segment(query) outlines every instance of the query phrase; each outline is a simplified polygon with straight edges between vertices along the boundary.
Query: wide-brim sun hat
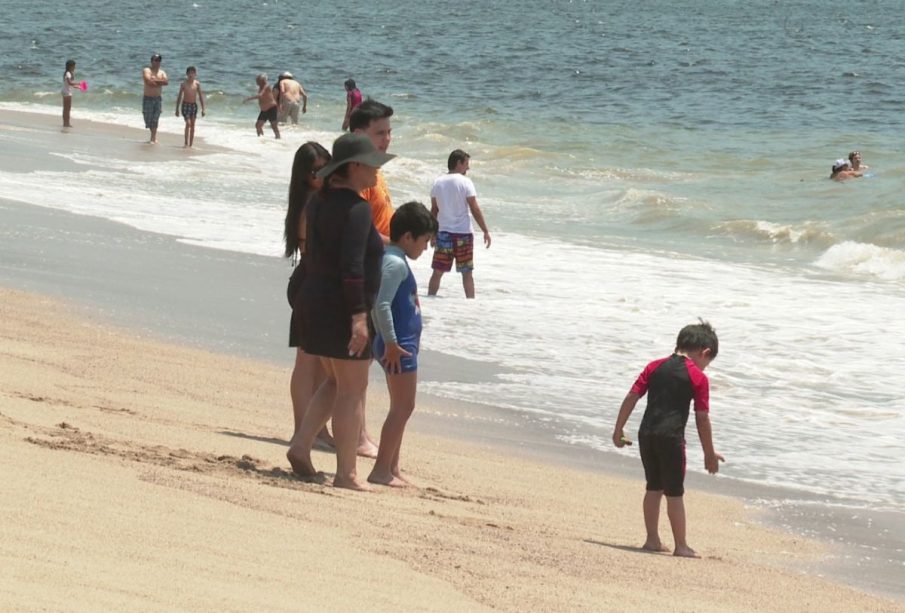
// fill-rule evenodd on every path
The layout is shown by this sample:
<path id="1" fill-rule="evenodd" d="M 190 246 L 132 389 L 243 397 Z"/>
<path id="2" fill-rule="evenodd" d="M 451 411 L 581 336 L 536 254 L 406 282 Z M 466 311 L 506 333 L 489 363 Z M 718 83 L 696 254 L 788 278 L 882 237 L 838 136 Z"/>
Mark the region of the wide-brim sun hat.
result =
<path id="1" fill-rule="evenodd" d="M 375 147 L 368 136 L 363 134 L 348 133 L 339 137 L 334 141 L 332 149 L 332 162 L 319 170 L 316 175 L 319 178 L 323 178 L 335 172 L 340 166 L 352 162 L 356 162 L 368 166 L 378 168 L 397 156 L 382 152 Z"/>

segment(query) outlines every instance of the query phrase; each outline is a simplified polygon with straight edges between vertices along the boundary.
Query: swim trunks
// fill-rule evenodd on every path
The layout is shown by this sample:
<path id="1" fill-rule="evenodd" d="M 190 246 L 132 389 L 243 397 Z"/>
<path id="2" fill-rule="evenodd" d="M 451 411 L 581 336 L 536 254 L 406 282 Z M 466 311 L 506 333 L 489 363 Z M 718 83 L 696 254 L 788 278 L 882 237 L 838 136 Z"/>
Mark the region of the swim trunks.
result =
<path id="1" fill-rule="evenodd" d="M 460 273 L 469 272 L 474 269 L 473 260 L 473 249 L 474 239 L 473 234 L 454 233 L 441 231 L 437 233 L 436 244 L 431 265 L 432 269 L 447 273 L 452 269 L 453 259 L 456 263 L 456 271 Z"/>
<path id="2" fill-rule="evenodd" d="M 293 124 L 297 124 L 299 114 L 300 106 L 298 102 L 287 101 L 283 103 L 280 115 L 281 115 L 281 120 L 285 121 L 288 117 Z"/>
<path id="3" fill-rule="evenodd" d="M 400 367 L 402 373 L 417 371 L 417 360 L 422 329 L 422 319 L 415 278 L 406 260 L 405 252 L 397 246 L 392 244 L 385 247 L 382 265 L 382 276 L 379 290 L 371 316 L 377 332 L 373 342 L 373 354 L 388 374 L 396 374 L 389 371 L 383 361 L 386 353 L 386 341 L 394 342 L 412 355 L 400 357 Z"/>
<path id="4" fill-rule="evenodd" d="M 260 112 L 257 120 L 259 122 L 276 122 L 278 118 L 278 106 L 274 106 L 269 109 Z"/>
<path id="5" fill-rule="evenodd" d="M 142 107 L 145 125 L 146 129 L 157 129 L 160 115 L 162 110 L 162 96 L 144 96 L 143 98 Z"/>
<path id="6" fill-rule="evenodd" d="M 639 434 L 639 449 L 645 473 L 647 491 L 663 491 L 666 496 L 675 497 L 683 496 L 686 467 L 685 440 L 674 436 Z"/>
<path id="7" fill-rule="evenodd" d="M 187 122 L 190 119 L 197 117 L 197 103 L 187 103 L 183 102 L 181 106 L 181 111 L 184 118 Z"/>

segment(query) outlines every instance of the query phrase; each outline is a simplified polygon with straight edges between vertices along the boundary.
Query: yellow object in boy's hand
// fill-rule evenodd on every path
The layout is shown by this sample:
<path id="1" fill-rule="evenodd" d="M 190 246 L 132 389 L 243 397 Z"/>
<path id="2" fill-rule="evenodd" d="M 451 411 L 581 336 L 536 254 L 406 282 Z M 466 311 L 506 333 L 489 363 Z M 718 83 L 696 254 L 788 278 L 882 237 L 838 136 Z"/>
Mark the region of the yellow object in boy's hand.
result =
<path id="1" fill-rule="evenodd" d="M 626 437 L 625 436 L 621 436 L 620 439 L 620 441 L 626 445 L 630 446 L 632 445 L 632 441 Z"/>

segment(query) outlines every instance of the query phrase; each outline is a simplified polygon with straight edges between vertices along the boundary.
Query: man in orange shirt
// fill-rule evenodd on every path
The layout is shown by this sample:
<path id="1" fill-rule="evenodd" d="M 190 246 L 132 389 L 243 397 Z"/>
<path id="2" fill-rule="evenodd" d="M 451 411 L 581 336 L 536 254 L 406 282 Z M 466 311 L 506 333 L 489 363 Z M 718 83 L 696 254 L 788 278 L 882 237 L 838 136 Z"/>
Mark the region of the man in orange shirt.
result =
<path id="1" fill-rule="evenodd" d="M 369 98 L 363 102 L 352 111 L 349 123 L 350 132 L 367 135 L 375 148 L 385 154 L 391 140 L 391 129 L 390 118 L 393 114 L 392 108 Z M 374 226 L 380 235 L 385 245 L 390 243 L 390 221 L 394 212 L 388 187 L 380 170 L 377 170 L 377 184 L 360 192 L 361 197 L 369 202 Z M 362 425 L 357 452 L 359 456 L 377 458 L 378 448 L 366 428 L 366 399 L 362 406 Z"/>
<path id="2" fill-rule="evenodd" d="M 350 119 L 350 132 L 367 135 L 375 146 L 381 153 L 386 153 L 391 140 L 391 129 L 390 118 L 393 114 L 392 108 L 369 98 L 353 110 Z M 386 245 L 389 243 L 390 221 L 394 211 L 389 190 L 381 172 L 377 171 L 377 182 L 374 187 L 362 191 L 360 195 L 370 203 L 374 225 Z"/>

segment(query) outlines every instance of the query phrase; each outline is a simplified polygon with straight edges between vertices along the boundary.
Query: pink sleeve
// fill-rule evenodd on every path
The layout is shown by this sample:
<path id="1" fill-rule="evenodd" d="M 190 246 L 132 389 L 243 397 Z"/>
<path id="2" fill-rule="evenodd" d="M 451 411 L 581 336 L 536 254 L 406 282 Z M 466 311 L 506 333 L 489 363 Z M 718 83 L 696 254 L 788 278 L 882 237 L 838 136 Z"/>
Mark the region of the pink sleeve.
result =
<path id="1" fill-rule="evenodd" d="M 694 412 L 709 412 L 709 381 L 706 375 L 689 359 L 687 363 L 688 370 L 693 389 L 694 407 Z"/>
<path id="2" fill-rule="evenodd" d="M 663 358 L 649 363 L 638 377 L 630 390 L 630 393 L 635 393 L 642 397 L 647 392 L 648 388 L 650 375 L 668 358 Z"/>

